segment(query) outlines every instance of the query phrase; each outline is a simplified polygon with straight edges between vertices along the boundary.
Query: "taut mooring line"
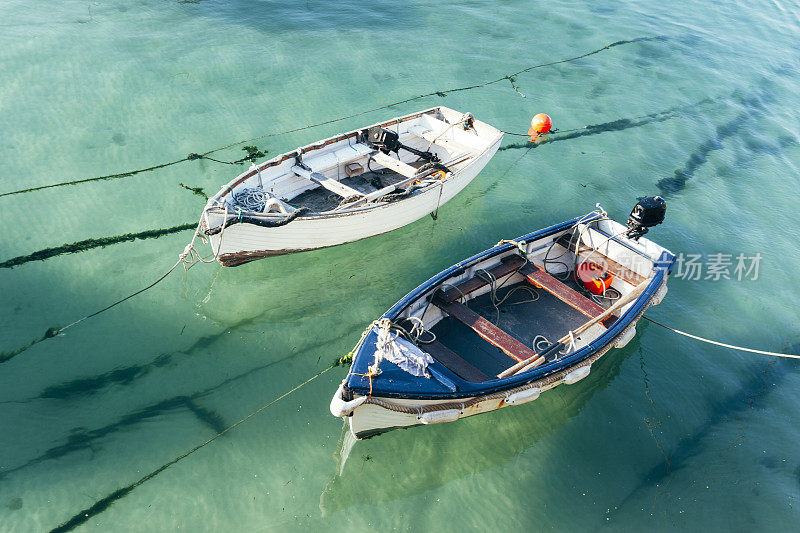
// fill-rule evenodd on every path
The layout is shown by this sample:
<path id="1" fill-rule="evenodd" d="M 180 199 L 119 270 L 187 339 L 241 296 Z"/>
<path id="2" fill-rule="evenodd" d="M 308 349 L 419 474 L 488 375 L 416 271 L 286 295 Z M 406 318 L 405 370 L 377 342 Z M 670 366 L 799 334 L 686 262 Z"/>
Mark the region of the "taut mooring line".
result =
<path id="1" fill-rule="evenodd" d="M 51 533 L 70 531 L 80 525 L 109 508 L 114 502 L 126 496 L 140 485 L 153 478 L 168 468 L 224 435 L 228 432 L 292 393 L 326 373 L 337 365 L 333 364 L 325 369 L 291 389 L 217 434 L 200 444 L 199 444 L 144 476 L 131 484 L 116 490 L 107 496 L 95 502 L 92 506 L 77 513 L 73 517 L 51 530 Z"/>
<path id="2" fill-rule="evenodd" d="M 67 329 L 104 312 L 148 290 L 158 284 L 164 279 L 181 263 L 190 264 L 185 255 L 181 254 L 177 262 L 164 274 L 151 284 L 101 309 L 83 317 L 63 327 L 49 327 L 41 338 L 33 340 L 28 344 L 16 349 L 12 351 L 0 352 L 0 364 L 7 362 L 36 344 L 46 340 L 57 336 Z"/>
<path id="3" fill-rule="evenodd" d="M 505 81 L 510 81 L 513 87 L 513 78 L 518 75 L 529 72 L 535 69 L 571 62 L 588 57 L 621 45 L 640 42 L 657 41 L 662 42 L 667 40 L 667 36 L 654 36 L 652 37 L 640 37 L 628 40 L 620 40 L 578 56 L 530 66 L 487 82 L 461 87 L 433 91 L 337 118 L 279 132 L 267 134 L 232 143 L 201 153 L 191 153 L 180 159 L 140 169 L 97 177 L 85 178 L 1 193 L 0 197 L 8 196 L 64 186 L 81 184 L 96 181 L 123 178 L 189 161 L 200 159 L 210 159 L 208 155 L 246 143 L 296 132 L 342 121 L 414 101 L 434 96 L 444 97 L 451 93 L 481 88 Z M 256 157 L 257 147 L 243 147 L 250 154 L 241 160 L 231 162 L 217 161 L 223 163 L 238 163 L 248 160 L 253 161 Z"/>
<path id="4" fill-rule="evenodd" d="M 774 352 L 750 348 L 724 343 L 691 334 L 668 326 L 648 317 L 643 315 L 644 319 L 663 328 L 683 336 L 699 341 L 710 344 L 735 350 L 769 356 L 784 358 L 800 359 L 800 355 Z"/>

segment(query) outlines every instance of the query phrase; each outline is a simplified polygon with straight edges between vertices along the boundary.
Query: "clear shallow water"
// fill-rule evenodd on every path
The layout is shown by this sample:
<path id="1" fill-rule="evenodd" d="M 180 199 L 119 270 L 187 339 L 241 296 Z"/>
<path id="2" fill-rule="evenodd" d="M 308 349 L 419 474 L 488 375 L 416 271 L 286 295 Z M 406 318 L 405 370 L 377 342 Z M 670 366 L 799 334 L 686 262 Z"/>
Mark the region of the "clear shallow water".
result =
<path id="1" fill-rule="evenodd" d="M 209 265 L 174 274 L 158 287 L 52 341 L 42 343 L 0 367 L 0 523 L 3 529 L 24 531 L 51 528 L 112 491 L 144 475 L 315 373 L 353 346 L 364 326 L 414 286 L 442 268 L 494 243 L 590 210 L 599 200 L 614 217 L 624 219 L 637 196 L 668 192 L 668 218 L 653 237 L 678 253 L 763 253 L 758 281 L 672 281 L 666 302 L 648 314 L 681 329 L 739 344 L 798 352 L 794 261 L 800 256 L 794 212 L 798 187 L 798 8 L 781 2 L 696 3 L 675 7 L 656 2 L 546 4 L 476 2 L 455 4 L 215 2 L 67 2 L 43 8 L 6 0 L 0 25 L 0 183 L 2 191 L 148 166 L 253 136 L 347 114 L 425 92 L 496 78 L 529 65 L 578 55 L 621 39 L 665 34 L 667 40 L 626 45 L 574 62 L 518 76 L 524 99 L 505 84 L 420 101 L 352 120 L 256 143 L 274 154 L 353 127 L 441 103 L 465 111 L 508 131 L 525 131 L 532 114 L 547 111 L 561 130 L 608 123 L 592 134 L 527 149 L 503 149 L 469 187 L 442 209 L 436 223 L 430 217 L 390 234 L 332 249 L 256 262 L 233 270 Z M 796 523 L 800 485 L 796 397 L 800 387 L 797 365 L 703 346 L 643 323 L 636 341 L 604 358 L 581 384 L 556 389 L 532 404 L 453 424 L 396 432 L 356 445 L 341 477 L 337 477 L 335 455 L 342 428 L 326 407 L 344 370 L 333 371 L 142 486 L 82 527 L 121 530 L 251 530 L 330 529 L 597 528 L 786 529 Z M 2 198 L 3 220 L 0 260 L 75 240 L 176 225 L 196 219 L 203 201 L 177 186 L 179 181 L 213 191 L 238 170 L 211 162 L 192 162 L 129 178 Z M 1 273 L 0 346 L 13 348 L 150 283 L 170 266 L 190 236 L 186 233 L 27 264 Z M 656 185 L 677 170 L 687 177 L 683 188 Z M 236 148 L 220 155 L 233 160 L 242 154 Z"/>

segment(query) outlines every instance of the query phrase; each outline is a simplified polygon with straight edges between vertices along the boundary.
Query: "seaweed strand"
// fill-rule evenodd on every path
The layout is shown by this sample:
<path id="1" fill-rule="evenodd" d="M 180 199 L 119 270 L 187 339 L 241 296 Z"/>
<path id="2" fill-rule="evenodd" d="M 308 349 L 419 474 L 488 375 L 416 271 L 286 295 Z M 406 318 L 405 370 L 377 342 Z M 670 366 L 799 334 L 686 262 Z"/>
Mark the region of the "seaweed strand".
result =
<path id="1" fill-rule="evenodd" d="M 0 262 L 0 268 L 12 268 L 33 261 L 40 261 L 61 255 L 81 252 L 96 248 L 101 248 L 118 243 L 155 238 L 187 230 L 197 228 L 197 221 L 167 228 L 148 230 L 136 233 L 128 233 L 109 237 L 91 238 L 76 242 L 43 249 L 26 255 L 16 257 Z"/>
<path id="2" fill-rule="evenodd" d="M 475 89 L 506 81 L 512 81 L 517 75 L 529 72 L 536 69 L 575 61 L 588 57 L 621 45 L 640 42 L 655 41 L 663 42 L 668 38 L 664 36 L 642 37 L 627 40 L 620 40 L 602 47 L 580 55 L 555 61 L 533 65 L 489 81 L 472 85 L 442 90 L 436 90 L 348 115 L 279 132 L 267 134 L 236 142 L 212 149 L 202 153 L 191 153 L 178 160 L 135 170 L 102 176 L 74 180 L 0 193 L 0 197 L 26 193 L 51 188 L 97 181 L 129 177 L 144 172 L 151 171 L 184 162 L 200 159 L 210 159 L 217 162 L 232 164 L 250 161 L 263 157 L 264 153 L 254 146 L 244 146 L 243 150 L 249 154 L 241 160 L 229 162 L 214 159 L 207 157 L 214 153 L 240 145 L 263 139 L 280 136 L 346 120 L 414 101 L 434 96 L 445 97 L 452 93 Z"/>

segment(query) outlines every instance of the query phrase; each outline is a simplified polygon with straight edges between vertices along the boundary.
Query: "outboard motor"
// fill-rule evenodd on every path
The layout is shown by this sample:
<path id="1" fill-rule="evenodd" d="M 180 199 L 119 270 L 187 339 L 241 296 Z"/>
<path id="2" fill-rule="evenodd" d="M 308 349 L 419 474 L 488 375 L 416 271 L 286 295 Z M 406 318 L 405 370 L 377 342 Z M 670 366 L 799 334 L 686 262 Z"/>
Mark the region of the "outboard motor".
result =
<path id="1" fill-rule="evenodd" d="M 439 160 L 437 156 L 431 152 L 427 151 L 422 151 L 406 146 L 400 142 L 398 133 L 392 131 L 387 129 L 374 126 L 362 132 L 365 143 L 374 149 L 379 150 L 385 153 L 393 152 L 397 152 L 401 149 L 408 151 L 429 162 L 438 162 Z"/>
<path id="2" fill-rule="evenodd" d="M 627 224 L 629 229 L 626 233 L 626 237 L 636 240 L 648 232 L 650 228 L 660 224 L 664 221 L 666 209 L 666 201 L 660 196 L 641 197 L 635 206 L 629 216 Z"/>
<path id="3" fill-rule="evenodd" d="M 397 152 L 401 146 L 398 133 L 392 131 L 384 128 L 376 127 L 371 127 L 366 130 L 366 142 L 371 148 L 387 152 Z"/>

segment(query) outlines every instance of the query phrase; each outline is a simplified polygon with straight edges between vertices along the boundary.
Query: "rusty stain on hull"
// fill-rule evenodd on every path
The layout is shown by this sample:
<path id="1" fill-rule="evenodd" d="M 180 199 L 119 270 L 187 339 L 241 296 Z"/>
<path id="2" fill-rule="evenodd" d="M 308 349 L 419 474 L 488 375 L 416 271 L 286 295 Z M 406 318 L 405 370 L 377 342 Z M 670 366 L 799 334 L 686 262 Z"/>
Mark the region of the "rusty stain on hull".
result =
<path id="1" fill-rule="evenodd" d="M 385 232 L 375 234 L 363 238 L 334 245 L 330 245 L 308 248 L 300 248 L 273 250 L 265 250 L 245 251 L 221 254 L 217 257 L 217 261 L 223 266 L 228 267 L 235 267 L 253 261 L 269 257 L 285 255 L 335 247 L 370 238 L 385 234 L 396 230 L 390 230 Z"/>

